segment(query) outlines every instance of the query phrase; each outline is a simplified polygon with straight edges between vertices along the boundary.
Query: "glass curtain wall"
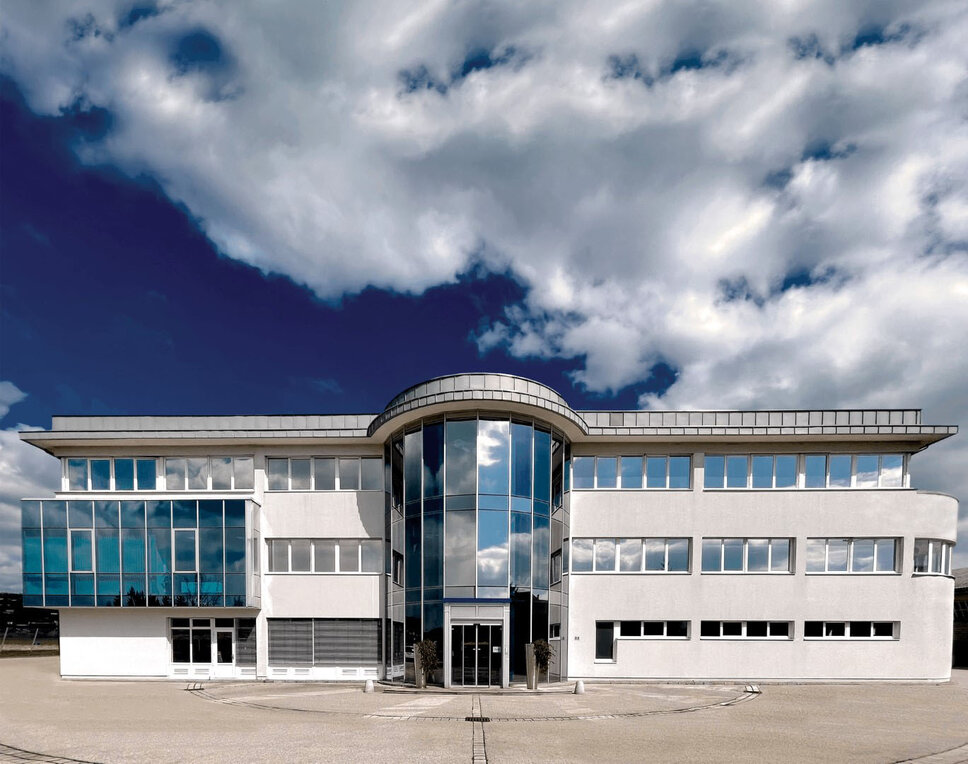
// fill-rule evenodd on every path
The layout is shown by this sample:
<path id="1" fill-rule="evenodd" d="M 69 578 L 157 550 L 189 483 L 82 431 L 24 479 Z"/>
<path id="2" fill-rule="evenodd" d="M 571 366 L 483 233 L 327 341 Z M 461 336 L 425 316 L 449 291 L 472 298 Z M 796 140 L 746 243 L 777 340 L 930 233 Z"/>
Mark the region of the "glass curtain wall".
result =
<path id="1" fill-rule="evenodd" d="M 426 420 L 393 437 L 389 445 L 388 512 L 391 542 L 387 562 L 389 569 L 388 677 L 411 680 L 413 643 L 425 638 L 436 641 L 440 657 L 444 655 L 444 602 L 510 602 L 510 674 L 524 674 L 524 645 L 538 638 L 548 639 L 552 506 L 556 511 L 562 505 L 564 439 L 541 422 L 485 413 Z"/>

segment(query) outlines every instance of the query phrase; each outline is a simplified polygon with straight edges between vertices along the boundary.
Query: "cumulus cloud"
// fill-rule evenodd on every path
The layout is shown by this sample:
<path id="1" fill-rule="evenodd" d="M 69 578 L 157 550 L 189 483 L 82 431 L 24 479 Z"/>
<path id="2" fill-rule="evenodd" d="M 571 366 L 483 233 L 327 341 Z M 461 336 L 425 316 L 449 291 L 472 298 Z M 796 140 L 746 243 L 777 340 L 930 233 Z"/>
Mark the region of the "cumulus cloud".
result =
<path id="1" fill-rule="evenodd" d="M 452 279 L 474 262 L 509 271 L 528 288 L 525 299 L 479 330 L 478 346 L 528 357 L 578 359 L 577 383 L 604 394 L 644 382 L 657 362 L 676 370 L 675 382 L 661 395 L 642 396 L 648 407 L 807 406 L 922 406 L 931 421 L 965 423 L 967 355 L 961 347 L 968 314 L 968 12 L 963 2 L 882 0 L 707 3 L 355 3 L 348 7 L 247 2 L 160 2 L 132 14 L 130 2 L 87 0 L 55 6 L 23 3 L 4 9 L 2 65 L 39 114 L 104 108 L 109 129 L 77 146 L 82 159 L 153 176 L 226 255 L 291 277 L 328 299 L 369 286 L 416 292 Z M 954 487 L 950 472 L 922 471 L 934 488 Z M 953 465 L 968 455 L 957 443 L 936 451 Z"/>

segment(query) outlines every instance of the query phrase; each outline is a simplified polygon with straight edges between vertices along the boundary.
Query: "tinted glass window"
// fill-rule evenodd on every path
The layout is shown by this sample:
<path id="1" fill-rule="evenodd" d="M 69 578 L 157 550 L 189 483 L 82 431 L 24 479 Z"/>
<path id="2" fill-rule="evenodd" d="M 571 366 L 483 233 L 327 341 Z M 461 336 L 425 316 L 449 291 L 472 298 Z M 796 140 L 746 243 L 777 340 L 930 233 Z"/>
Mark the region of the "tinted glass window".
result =
<path id="1" fill-rule="evenodd" d="M 572 551 L 571 570 L 577 572 L 585 572 L 592 571 L 593 567 L 593 539 L 572 539 Z"/>
<path id="2" fill-rule="evenodd" d="M 254 466 L 252 457 L 235 457 L 233 461 L 234 485 L 234 489 L 252 489 L 254 486 Z"/>
<path id="3" fill-rule="evenodd" d="M 573 460 L 573 467 L 574 489 L 588 489 L 594 487 L 594 477 L 595 461 L 594 457 L 575 456 Z"/>
<path id="4" fill-rule="evenodd" d="M 748 460 L 746 456 L 728 456 L 726 460 L 726 486 L 729 488 L 746 488 L 747 482 Z"/>
<path id="5" fill-rule="evenodd" d="M 119 531 L 112 529 L 98 529 L 95 534 L 96 540 L 97 569 L 99 573 L 120 573 L 120 562 Z"/>
<path id="6" fill-rule="evenodd" d="M 480 420 L 479 425 L 477 458 L 478 462 L 479 480 L 479 494 L 508 494 L 510 475 L 510 423 L 506 421 L 496 421 Z"/>
<path id="7" fill-rule="evenodd" d="M 120 501 L 121 519 L 121 526 L 127 528 L 145 528 L 145 502 L 141 501 Z"/>
<path id="8" fill-rule="evenodd" d="M 168 490 L 185 490 L 186 460 L 182 458 L 165 458 L 166 486 Z"/>
<path id="9" fill-rule="evenodd" d="M 691 458 L 687 456 L 674 456 L 669 458 L 669 489 L 681 489 L 690 487 L 690 472 Z"/>
<path id="10" fill-rule="evenodd" d="M 773 485 L 773 457 L 764 455 L 754 455 L 752 458 L 752 488 L 771 488 Z"/>
<path id="11" fill-rule="evenodd" d="M 316 540 L 314 543 L 314 563 L 316 572 L 336 572 L 336 540 Z"/>
<path id="12" fill-rule="evenodd" d="M 174 532 L 175 562 L 175 567 L 176 571 L 192 571 L 196 570 L 196 559 L 195 530 L 179 530 Z"/>
<path id="13" fill-rule="evenodd" d="M 189 490 L 207 490 L 209 481 L 209 462 L 208 458 L 203 457 L 199 458 L 187 458 L 187 468 L 188 486 Z"/>
<path id="14" fill-rule="evenodd" d="M 717 572 L 722 570 L 722 562 L 721 558 L 722 552 L 722 539 L 707 539 L 702 540 L 702 555 L 701 566 L 703 572 Z"/>
<path id="15" fill-rule="evenodd" d="M 359 572 L 360 568 L 360 563 L 359 559 L 360 551 L 360 541 L 343 539 L 339 541 L 339 564 L 341 572 Z"/>
<path id="16" fill-rule="evenodd" d="M 667 484 L 666 474 L 667 472 L 667 461 L 666 457 L 653 457 L 649 456 L 646 463 L 647 478 L 646 484 L 647 488 L 665 488 Z"/>
<path id="17" fill-rule="evenodd" d="M 598 571 L 615 571 L 616 559 L 615 539 L 595 539 L 595 569 Z"/>
<path id="18" fill-rule="evenodd" d="M 131 459 L 114 459 L 115 481 L 115 490 L 134 490 L 134 461 Z"/>
<path id="19" fill-rule="evenodd" d="M 599 660 L 614 660 L 614 655 L 613 649 L 614 643 L 614 627 L 613 622 L 596 622 L 596 647 L 595 658 Z"/>
<path id="20" fill-rule="evenodd" d="M 851 455 L 831 455 L 829 459 L 829 487 L 850 487 L 851 483 Z"/>
<path id="21" fill-rule="evenodd" d="M 721 456 L 712 456 L 708 455 L 705 457 L 704 476 L 704 488 L 724 488 L 725 457 Z"/>
<path id="22" fill-rule="evenodd" d="M 110 484 L 111 462 L 109 459 L 90 459 L 91 481 L 91 488 L 95 491 L 105 491 L 110 490 Z"/>
<path id="23" fill-rule="evenodd" d="M 724 539 L 723 545 L 724 549 L 723 560 L 723 567 L 724 571 L 732 571 L 734 572 L 743 570 L 743 539 Z"/>
<path id="24" fill-rule="evenodd" d="M 508 586 L 508 513 L 501 511 L 480 511 L 478 515 L 478 586 Z"/>
<path id="25" fill-rule="evenodd" d="M 533 432 L 531 426 L 512 422 L 511 429 L 511 447 L 512 473 L 511 492 L 514 496 L 531 497 L 532 493 L 532 446 Z"/>
<path id="26" fill-rule="evenodd" d="M 383 571 L 383 542 L 378 539 L 369 539 L 361 541 L 361 554 L 362 564 L 361 568 L 362 572 L 379 573 Z"/>
<path id="27" fill-rule="evenodd" d="M 667 624 L 666 636 L 683 638 L 688 637 L 688 621 L 669 621 Z"/>
<path id="28" fill-rule="evenodd" d="M 381 458 L 365 458 L 361 460 L 362 475 L 361 473 L 361 484 L 362 490 L 383 490 L 383 463 Z"/>
<path id="29" fill-rule="evenodd" d="M 619 542 L 619 570 L 629 572 L 636 572 L 642 570 L 642 563 L 643 545 L 641 539 L 621 539 Z"/>
<path id="30" fill-rule="evenodd" d="M 309 490 L 311 486 L 311 459 L 306 458 L 302 459 L 290 459 L 291 481 L 291 490 Z"/>
<path id="31" fill-rule="evenodd" d="M 273 539 L 268 541 L 269 547 L 269 572 L 287 572 L 289 569 L 288 552 L 289 545 L 287 540 Z"/>
<path id="32" fill-rule="evenodd" d="M 535 429 L 534 434 L 534 499 L 538 502 L 550 503 L 551 493 L 551 437 L 550 432 Z"/>
<path id="33" fill-rule="evenodd" d="M 851 570 L 854 572 L 874 572 L 874 541 L 871 539 L 855 539 L 852 546 L 852 551 Z"/>
<path id="34" fill-rule="evenodd" d="M 88 528 L 92 527 L 93 521 L 93 506 L 91 501 L 69 501 L 68 506 L 69 522 L 71 527 L 78 528 Z M 33 527 L 25 522 L 23 527 Z"/>
<path id="35" fill-rule="evenodd" d="M 87 459 L 67 459 L 68 471 L 68 482 L 69 490 L 88 490 L 88 463 Z"/>
<path id="36" fill-rule="evenodd" d="M 666 548 L 666 544 L 664 539 L 647 539 L 645 542 L 645 570 L 655 572 L 666 570 L 666 562 L 665 558 Z"/>
<path id="37" fill-rule="evenodd" d="M 267 472 L 268 486 L 269 490 L 287 490 L 289 485 L 288 480 L 288 464 L 289 460 L 285 458 L 267 458 Z"/>
<path id="38" fill-rule="evenodd" d="M 881 459 L 880 484 L 883 487 L 903 487 L 903 457 L 900 455 L 883 455 Z"/>
<path id="39" fill-rule="evenodd" d="M 747 570 L 754 572 L 767 572 L 769 568 L 768 560 L 769 556 L 769 542 L 765 539 L 751 539 L 747 541 Z"/>
<path id="40" fill-rule="evenodd" d="M 424 587 L 438 587 L 443 585 L 443 515 L 440 511 L 424 514 L 423 523 Z M 364 542 L 364 546 L 370 542 Z"/>
<path id="41" fill-rule="evenodd" d="M 211 460 L 212 482 L 212 490 L 230 490 L 232 487 L 233 465 L 233 461 L 231 457 L 213 457 Z"/>
<path id="42" fill-rule="evenodd" d="M 340 490 L 359 490 L 360 486 L 360 458 L 338 458 L 339 482 Z"/>
<path id="43" fill-rule="evenodd" d="M 674 538 L 667 540 L 668 546 L 668 571 L 687 571 L 689 564 L 689 538 Z"/>
<path id="44" fill-rule="evenodd" d="M 790 542 L 789 539 L 774 539 L 770 541 L 771 551 L 771 571 L 777 572 L 782 571 L 788 572 L 790 568 L 789 546 Z"/>
<path id="45" fill-rule="evenodd" d="M 621 487 L 625 489 L 637 489 L 642 487 L 643 463 L 643 458 L 639 456 L 623 456 L 620 461 L 621 477 Z"/>
<path id="46" fill-rule="evenodd" d="M 511 512 L 511 582 L 512 586 L 529 587 L 531 582 L 531 537 L 532 519 L 530 514 Z M 591 553 L 590 548 L 587 556 L 588 570 L 591 570 Z"/>
<path id="47" fill-rule="evenodd" d="M 775 488 L 782 488 L 795 487 L 797 478 L 797 457 L 792 455 L 781 455 L 775 457 Z"/>
<path id="48" fill-rule="evenodd" d="M 336 460 L 333 458 L 316 458 L 314 461 L 314 469 L 315 491 L 323 490 L 330 491 L 335 490 L 336 484 Z"/>
<path id="49" fill-rule="evenodd" d="M 894 539 L 881 539 L 876 541 L 876 570 L 880 572 L 895 571 L 895 549 L 896 545 Z"/>
<path id="50" fill-rule="evenodd" d="M 309 539 L 295 539 L 291 541 L 291 565 L 290 570 L 294 572 L 309 572 L 311 568 L 311 545 Z"/>
<path id="51" fill-rule="evenodd" d="M 825 557 L 826 553 L 825 542 L 823 539 L 810 539 L 807 541 L 806 558 L 806 572 L 823 572 L 825 569 Z"/>
<path id="52" fill-rule="evenodd" d="M 73 571 L 93 571 L 93 563 L 92 535 L 90 530 L 84 530 L 80 531 L 71 531 L 71 566 Z"/>
<path id="53" fill-rule="evenodd" d="M 140 459 L 136 460 L 137 481 L 139 490 L 156 490 L 156 460 L 152 458 L 150 459 Z"/>
<path id="54" fill-rule="evenodd" d="M 806 488 L 822 488 L 826 487 L 826 455 L 816 454 L 805 455 L 805 482 L 804 484 Z"/>
<path id="55" fill-rule="evenodd" d="M 829 539 L 827 543 L 827 570 L 830 572 L 846 572 L 848 561 L 848 543 L 846 539 Z"/>
<path id="56" fill-rule="evenodd" d="M 474 494 L 476 490 L 477 423 L 474 419 L 466 421 L 447 421 L 445 430 L 446 434 L 446 495 L 459 495 Z M 476 534 L 471 536 L 472 541 Z"/>
<path id="57" fill-rule="evenodd" d="M 598 457 L 596 471 L 598 488 L 615 488 L 617 479 L 617 458 L 613 457 Z"/>
<path id="58" fill-rule="evenodd" d="M 876 455 L 860 455 L 856 457 L 856 487 L 867 488 L 877 487 L 878 483 L 878 469 L 879 457 Z"/>

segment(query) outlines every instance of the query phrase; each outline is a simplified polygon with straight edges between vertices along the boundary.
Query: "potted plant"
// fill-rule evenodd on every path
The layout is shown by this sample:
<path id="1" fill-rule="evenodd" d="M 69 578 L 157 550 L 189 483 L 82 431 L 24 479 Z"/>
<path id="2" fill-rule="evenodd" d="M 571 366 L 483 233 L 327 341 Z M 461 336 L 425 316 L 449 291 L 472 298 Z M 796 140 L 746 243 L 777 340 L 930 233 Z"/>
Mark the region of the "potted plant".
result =
<path id="1" fill-rule="evenodd" d="M 551 659 L 554 654 L 553 648 L 545 639 L 538 639 L 533 644 L 534 660 L 538 673 L 544 673 L 546 676 L 546 680 L 551 681 L 548 672 Z"/>
<path id="2" fill-rule="evenodd" d="M 414 644 L 415 667 L 415 680 L 417 687 L 423 688 L 427 687 L 428 677 L 434 674 L 439 667 L 439 659 L 436 642 L 432 640 L 426 639 Z"/>

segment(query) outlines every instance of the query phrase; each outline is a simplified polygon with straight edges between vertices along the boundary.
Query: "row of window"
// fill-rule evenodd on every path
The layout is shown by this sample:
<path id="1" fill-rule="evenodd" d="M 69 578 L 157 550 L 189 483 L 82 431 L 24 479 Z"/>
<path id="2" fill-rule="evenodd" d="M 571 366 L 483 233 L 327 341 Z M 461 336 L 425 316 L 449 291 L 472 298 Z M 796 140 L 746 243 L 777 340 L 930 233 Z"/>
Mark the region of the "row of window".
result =
<path id="1" fill-rule="evenodd" d="M 383 463 L 382 458 L 337 457 L 327 457 L 283 458 L 269 457 L 267 461 L 267 488 L 274 491 L 297 490 L 308 491 L 371 490 L 384 490 Z"/>
<path id="2" fill-rule="evenodd" d="M 67 489 L 71 491 L 143 491 L 166 490 L 173 491 L 196 490 L 252 490 L 254 486 L 254 457 L 168 457 L 163 459 L 163 485 L 159 481 L 158 458 L 68 458 L 63 460 Z"/>
<path id="3" fill-rule="evenodd" d="M 616 639 L 660 639 L 689 640 L 691 635 L 690 622 L 682 620 L 650 621 L 596 621 L 595 659 L 601 661 L 615 661 Z M 805 621 L 803 625 L 803 640 L 899 640 L 899 622 L 885 621 Z M 706 639 L 792 640 L 794 636 L 794 621 L 742 620 L 701 620 L 699 638 Z"/>
<path id="4" fill-rule="evenodd" d="M 575 456 L 572 461 L 573 488 L 581 489 L 690 489 L 691 456 L 631 456 L 609 457 Z"/>
<path id="5" fill-rule="evenodd" d="M 947 541 L 924 539 L 916 539 L 914 549 L 914 573 L 951 575 L 951 559 L 954 545 Z"/>
<path id="6" fill-rule="evenodd" d="M 904 456 L 899 454 L 867 454 L 863 455 L 841 454 L 783 454 L 723 455 L 707 454 L 705 458 L 704 477 L 704 489 L 731 488 L 743 489 L 804 488 L 900 488 L 904 486 Z"/>
<path id="7" fill-rule="evenodd" d="M 269 573 L 382 573 L 384 568 L 383 543 L 381 539 L 269 539 Z"/>
<path id="8" fill-rule="evenodd" d="M 254 618 L 235 619 L 231 618 L 171 618 L 170 622 L 171 662 L 177 664 L 213 664 L 244 666 L 256 666 L 256 622 Z"/>
<path id="9" fill-rule="evenodd" d="M 904 456 L 899 454 L 781 454 L 725 455 L 709 454 L 705 457 L 704 488 L 768 489 L 779 488 L 903 488 L 904 484 Z M 164 486 L 158 486 L 156 458 L 65 458 L 66 487 L 71 491 L 220 490 L 251 490 L 254 485 L 253 457 L 169 457 L 164 459 Z M 574 489 L 689 489 L 691 484 L 691 457 L 687 456 L 575 456 L 570 467 Z M 267 485 L 269 490 L 333 491 L 338 490 L 384 490 L 382 459 L 350 457 L 271 457 L 267 459 Z"/>
<path id="10" fill-rule="evenodd" d="M 157 458 L 68 458 L 63 460 L 67 490 L 74 491 L 205 491 L 252 490 L 254 486 L 254 457 L 167 457 L 163 460 L 163 473 L 158 475 Z M 267 490 L 307 490 L 326 491 L 349 490 L 384 490 L 382 458 L 339 457 L 315 458 L 267 458 Z"/>
<path id="11" fill-rule="evenodd" d="M 571 572 L 690 572 L 690 538 L 576 538 L 571 540 Z M 806 541 L 806 572 L 810 574 L 827 573 L 892 574 L 899 572 L 900 540 L 895 538 L 811 538 Z M 705 573 L 789 573 L 793 571 L 793 555 L 795 540 L 791 538 L 702 538 L 701 571 Z M 916 539 L 914 553 L 914 573 L 950 575 L 953 544 L 942 540 Z"/>

